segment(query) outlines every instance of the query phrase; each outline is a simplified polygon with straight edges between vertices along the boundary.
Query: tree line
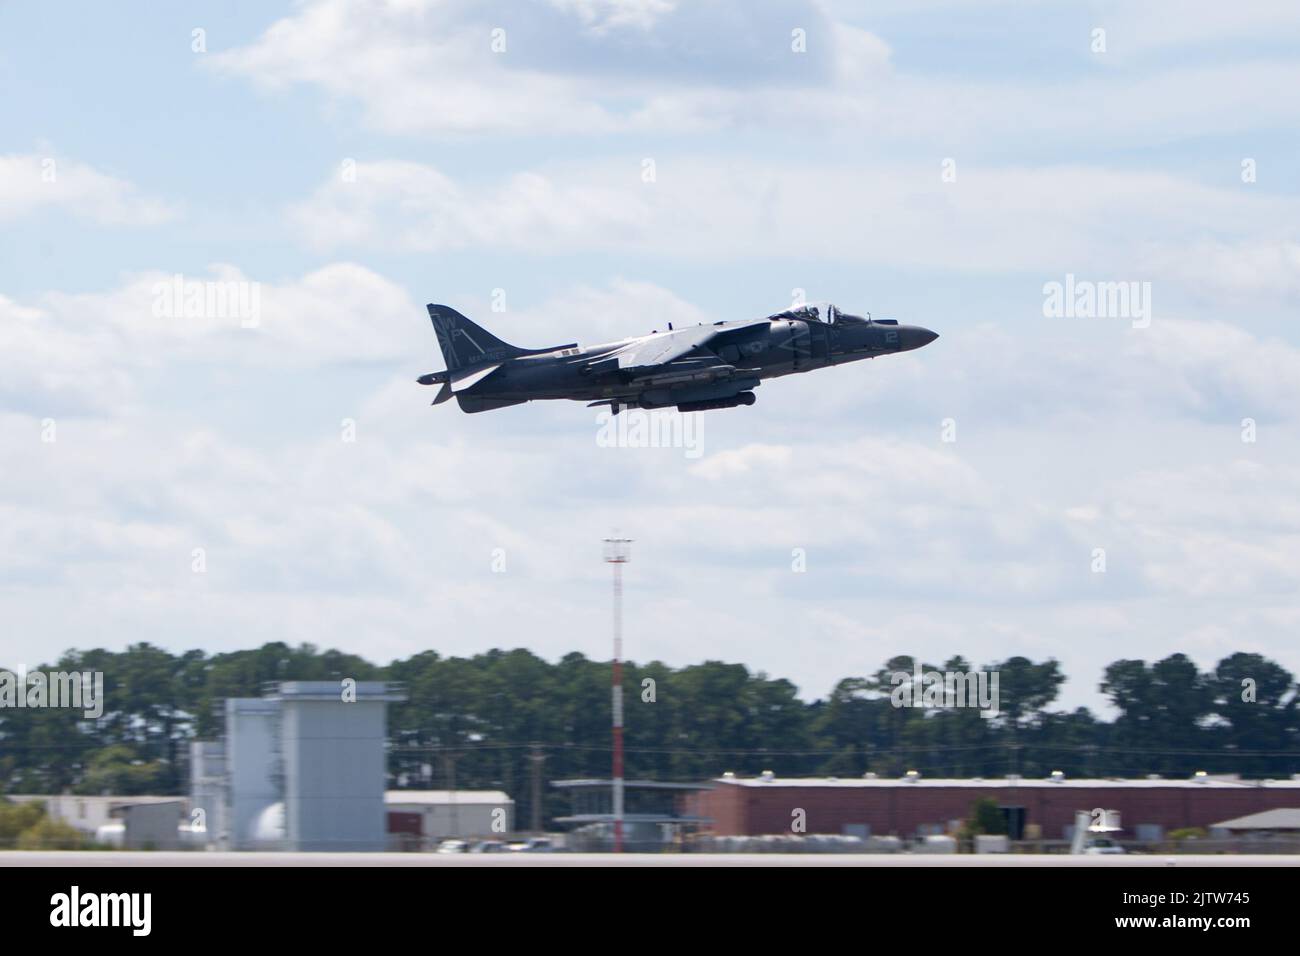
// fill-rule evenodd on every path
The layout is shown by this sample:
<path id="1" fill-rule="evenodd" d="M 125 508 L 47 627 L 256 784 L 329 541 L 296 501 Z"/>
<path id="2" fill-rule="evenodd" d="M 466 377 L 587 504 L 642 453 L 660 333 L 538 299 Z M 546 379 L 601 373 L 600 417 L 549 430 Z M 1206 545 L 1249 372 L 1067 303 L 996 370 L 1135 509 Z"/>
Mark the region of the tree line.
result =
<path id="1" fill-rule="evenodd" d="M 875 674 L 843 678 L 826 698 L 805 702 L 789 681 L 718 660 L 674 669 L 660 662 L 624 664 L 626 774 L 629 779 L 701 781 L 729 771 L 744 775 L 770 770 L 780 776 L 924 775 L 950 777 L 1065 774 L 1080 777 L 1237 773 L 1247 777 L 1283 777 L 1300 771 L 1300 705 L 1294 676 L 1260 655 L 1236 653 L 1204 673 L 1183 653 L 1156 661 L 1118 660 L 1106 667 L 1099 689 L 1116 711 L 1113 719 L 1102 719 L 1086 708 L 1052 709 L 1065 678 L 1057 661 L 1014 657 L 985 666 L 998 674 L 997 716 L 982 716 L 977 707 L 896 707 L 897 673 L 973 671 L 960 656 L 937 666 L 904 656 L 890 658 Z M 389 787 L 501 789 L 516 801 L 518 821 L 530 821 L 535 780 L 608 776 L 611 759 L 610 664 L 572 652 L 553 664 L 524 649 L 494 650 L 463 659 L 428 651 L 381 667 L 353 654 L 276 642 L 254 649 L 209 655 L 197 649 L 177 655 L 144 642 L 119 651 L 69 651 L 41 671 L 102 671 L 106 702 L 101 718 L 87 721 L 78 710 L 0 708 L 0 793 L 170 794 L 188 791 L 188 741 L 221 736 L 224 698 L 261 696 L 267 686 L 283 680 L 383 680 L 401 683 L 407 698 L 389 710 Z M 567 810 L 561 792 L 542 785 L 542 816 L 546 820 Z"/>

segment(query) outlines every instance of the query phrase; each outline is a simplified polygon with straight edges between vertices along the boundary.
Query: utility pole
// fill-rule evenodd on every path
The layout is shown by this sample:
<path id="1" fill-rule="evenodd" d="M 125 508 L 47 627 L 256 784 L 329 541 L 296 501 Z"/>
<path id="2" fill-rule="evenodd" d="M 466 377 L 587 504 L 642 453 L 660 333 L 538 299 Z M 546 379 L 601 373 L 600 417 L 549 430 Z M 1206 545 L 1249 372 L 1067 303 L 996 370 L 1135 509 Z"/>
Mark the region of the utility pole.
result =
<path id="1" fill-rule="evenodd" d="M 613 575 L 613 651 L 612 674 L 613 759 L 612 764 L 612 797 L 614 824 L 614 852 L 623 853 L 624 788 L 623 767 L 622 636 L 622 566 L 629 561 L 631 539 L 613 537 L 605 539 L 605 561 L 612 565 Z"/>
<path id="2" fill-rule="evenodd" d="M 531 829 L 534 834 L 540 835 L 542 831 L 541 824 L 542 814 L 541 781 L 542 765 L 546 757 L 537 743 L 533 743 L 531 749 L 530 758 L 532 765 L 532 786 Z"/>
<path id="3" fill-rule="evenodd" d="M 460 837 L 456 797 L 456 787 L 455 764 L 459 754 L 453 751 L 449 750 L 444 753 L 444 764 L 449 793 L 449 826 L 452 837 Z"/>

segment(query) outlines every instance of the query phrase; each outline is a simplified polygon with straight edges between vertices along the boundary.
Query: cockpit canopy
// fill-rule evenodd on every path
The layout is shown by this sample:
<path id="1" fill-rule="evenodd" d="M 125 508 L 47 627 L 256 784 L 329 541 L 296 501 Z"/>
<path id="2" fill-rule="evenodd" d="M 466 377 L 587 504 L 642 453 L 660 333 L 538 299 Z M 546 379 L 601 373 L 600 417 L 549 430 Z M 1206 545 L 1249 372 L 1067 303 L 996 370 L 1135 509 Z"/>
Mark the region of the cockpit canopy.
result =
<path id="1" fill-rule="evenodd" d="M 769 316 L 770 319 L 797 319 L 807 321 L 825 322 L 831 324 L 867 323 L 871 321 L 870 314 L 865 318 L 843 312 L 834 305 L 828 302 L 818 302 L 816 303 L 806 303 Z"/>

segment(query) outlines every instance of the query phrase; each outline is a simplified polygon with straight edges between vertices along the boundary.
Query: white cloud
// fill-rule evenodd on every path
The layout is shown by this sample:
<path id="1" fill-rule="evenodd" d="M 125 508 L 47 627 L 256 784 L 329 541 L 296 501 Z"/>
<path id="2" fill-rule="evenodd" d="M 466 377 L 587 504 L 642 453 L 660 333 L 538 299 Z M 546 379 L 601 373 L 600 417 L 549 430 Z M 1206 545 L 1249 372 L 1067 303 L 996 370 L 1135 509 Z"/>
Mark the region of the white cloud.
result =
<path id="1" fill-rule="evenodd" d="M 628 27 L 650 31 L 658 21 L 677 7 L 675 0 L 550 0 L 552 7 L 577 16 L 585 28 L 597 34 Z"/>
<path id="2" fill-rule="evenodd" d="M 1109 0 L 1094 5 L 1100 22 L 1105 23 L 1114 48 L 1119 54 L 1146 54 L 1153 50 L 1201 45 L 1216 47 L 1245 39 L 1260 41 L 1293 41 L 1300 36 L 1300 17 L 1293 6 L 1283 0 L 1243 0 L 1227 5 L 1211 0 L 1152 0 L 1139 4 Z"/>
<path id="3" fill-rule="evenodd" d="M 0 296 L 0 348 L 5 352 L 8 371 L 0 393 L 11 406 L 54 411 L 85 411 L 127 401 L 137 394 L 136 381 L 143 372 L 162 374 L 179 362 L 283 369 L 406 358 L 418 347 L 428 348 L 427 322 L 422 322 L 423 309 L 392 282 L 356 264 L 335 263 L 285 283 L 261 282 L 228 265 L 214 265 L 207 275 L 183 275 L 155 272 L 132 275 L 113 291 L 75 294 L 49 293 L 28 306 Z M 196 313 L 183 311 L 191 292 L 171 295 L 178 278 L 182 291 L 242 287 L 243 302 L 255 308 L 236 308 L 237 294 L 229 293 L 223 310 L 211 308 L 218 300 L 205 298 Z"/>
<path id="4" fill-rule="evenodd" d="M 116 403 L 130 393 L 131 384 L 128 372 L 114 364 L 118 348 L 113 335 L 105 330 L 79 329 L 54 319 L 48 311 L 0 296 L 0 354 L 5 355 L 6 373 L 0 384 L 0 407 L 40 410 L 43 416 L 73 408 L 85 408 L 99 402 Z"/>
<path id="5" fill-rule="evenodd" d="M 1179 469 L 1154 470 L 1126 476 L 1121 484 L 1098 490 L 1107 502 L 1105 534 L 1116 550 L 1127 551 L 1152 590 L 1184 595 L 1188 599 L 1236 598 L 1241 599 L 1280 598 L 1288 601 L 1300 588 L 1300 509 L 1292 491 L 1300 481 L 1300 469 L 1255 461 L 1244 453 L 1237 459 Z M 1099 529 L 1089 529 L 1094 541 Z"/>
<path id="6" fill-rule="evenodd" d="M 316 86 L 335 98 L 360 102 L 371 124 L 396 133 L 605 133 L 630 130 L 688 131 L 730 125 L 750 113 L 771 84 L 802 90 L 837 79 L 859 81 L 883 68 L 889 52 L 884 44 L 862 30 L 829 23 L 815 4 L 780 5 L 730 2 L 709 4 L 566 2 L 526 8 L 513 4 L 394 2 L 349 3 L 321 0 L 274 24 L 251 45 L 213 56 L 213 66 L 273 89 L 301 83 Z M 792 52 L 791 30 L 797 27 L 810 35 L 811 55 Z"/>
<path id="7" fill-rule="evenodd" d="M 1234 241 L 1202 239 L 1187 241 L 1162 240 L 1152 243 L 1149 261 L 1154 270 L 1202 293 L 1228 303 L 1247 304 L 1262 297 L 1292 305 L 1300 301 L 1300 243 L 1293 238 L 1266 238 L 1268 227 L 1262 222 L 1254 235 L 1245 235 Z"/>
<path id="8" fill-rule="evenodd" d="M 887 393 L 904 387 L 913 394 L 903 415 L 937 420 L 948 415 L 1029 427 L 1050 422 L 1096 425 L 1107 422 L 1188 419 L 1215 424 L 1237 436 L 1243 417 L 1265 422 L 1295 422 L 1300 404 L 1300 348 L 1227 322 L 1190 320 L 1157 311 L 1149 328 L 1131 328 L 1125 320 L 1029 318 L 1032 328 L 1019 315 L 1004 323 L 943 329 L 943 337 L 916 360 L 873 362 L 866 383 L 848 383 L 844 401 L 882 401 Z M 827 407 L 840 408 L 838 392 L 832 391 Z"/>
<path id="9" fill-rule="evenodd" d="M 533 173 L 516 174 L 491 195 L 483 196 L 465 189 L 434 168 L 411 162 L 382 161 L 356 164 L 356 182 L 329 181 L 320 187 L 311 200 L 296 205 L 291 212 L 305 240 L 325 249 L 377 245 L 389 248 L 428 251 L 499 245 L 531 248 L 572 248 L 602 237 L 642 235 L 650 217 L 649 208 L 629 188 L 574 182 L 559 184 Z"/>
<path id="10" fill-rule="evenodd" d="M 350 3 L 322 0 L 271 26 L 253 45 L 213 56 L 213 66 L 274 89 L 300 83 L 318 86 L 333 96 L 362 102 L 373 125 L 394 132 L 608 131 L 628 124 L 628 114 L 586 95 L 580 81 L 537 63 L 537 46 L 556 52 L 546 39 L 559 23 L 583 24 L 601 35 L 618 23 L 617 17 L 597 16 L 590 4 L 575 6 L 574 10 L 593 13 L 591 18 L 552 8 L 552 16 L 545 16 L 545 7 L 514 11 L 460 3 Z M 493 51 L 494 30 L 505 30 L 494 38 L 502 52 Z"/>
<path id="11" fill-rule="evenodd" d="M 642 182 L 640 158 L 595 161 L 515 174 L 498 183 L 458 183 L 429 165 L 394 161 L 360 162 L 356 182 L 328 181 L 290 211 L 303 239 L 323 249 L 380 248 L 429 252 L 471 248 L 513 249 L 540 255 L 611 250 L 694 261 L 781 256 L 972 272 L 1041 272 L 1044 281 L 1062 279 L 1067 270 L 1087 279 L 1137 281 L 1167 278 L 1188 289 L 1250 297 L 1289 297 L 1300 284 L 1295 223 L 1300 221 L 1300 200 L 1237 188 L 1217 188 L 1165 174 L 1084 167 L 992 167 L 958 164 L 956 182 L 942 182 L 940 163 L 887 165 L 808 163 L 667 154 L 657 157 L 655 182 Z"/>
<path id="12" fill-rule="evenodd" d="M 1131 335 L 1125 359 L 1129 362 L 1134 395 L 1140 388 L 1145 398 L 1171 399 L 1194 413 L 1227 413 L 1229 423 L 1245 417 L 1294 420 L 1296 410 L 1300 408 L 1300 349 L 1280 340 L 1259 338 L 1240 327 L 1224 322 L 1154 322 L 1147 335 Z"/>
<path id="13" fill-rule="evenodd" d="M 1115 53 L 1097 61 L 1100 67 L 1125 64 L 1134 72 L 1103 70 L 1033 83 L 944 78 L 893 58 L 886 41 L 860 27 L 834 20 L 820 4 L 556 2 L 545 8 L 502 4 L 318 0 L 273 25 L 253 43 L 212 57 L 214 67 L 271 88 L 310 84 L 337 100 L 358 103 L 369 124 L 396 134 L 670 133 L 765 129 L 780 137 L 803 136 L 812 144 L 874 146 L 882 141 L 913 140 L 947 151 L 960 143 L 968 158 L 982 152 L 1040 148 L 1044 135 L 1085 149 L 1099 140 L 1152 144 L 1203 135 L 1208 127 L 1222 134 L 1257 128 L 1289 129 L 1300 117 L 1300 66 L 1290 60 L 1231 60 L 1186 67 L 1147 62 L 1140 56 L 1154 44 L 1199 43 L 1217 34 L 1268 39 L 1292 22 L 1276 8 L 1253 4 L 1242 18 L 1222 10 L 1199 21 L 1192 15 L 1109 10 Z M 791 50 L 795 28 L 806 33 L 806 54 Z M 492 52 L 493 30 L 504 30 L 505 52 Z"/>
<path id="14" fill-rule="evenodd" d="M 171 205 L 142 194 L 133 184 L 106 174 L 89 165 L 49 154 L 0 154 L 0 222 L 15 220 L 34 213 L 58 210 L 105 225 L 156 225 L 174 217 L 175 211 Z"/>

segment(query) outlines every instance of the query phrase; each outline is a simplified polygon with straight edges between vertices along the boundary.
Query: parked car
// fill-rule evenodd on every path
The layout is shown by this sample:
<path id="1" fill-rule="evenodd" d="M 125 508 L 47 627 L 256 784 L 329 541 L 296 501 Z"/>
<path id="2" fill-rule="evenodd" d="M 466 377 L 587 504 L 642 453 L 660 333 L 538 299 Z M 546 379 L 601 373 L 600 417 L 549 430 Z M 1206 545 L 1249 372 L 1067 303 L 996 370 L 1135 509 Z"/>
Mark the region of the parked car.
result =
<path id="1" fill-rule="evenodd" d="M 1101 838 L 1093 837 L 1083 851 L 1085 855 L 1102 855 L 1125 854 L 1126 850 L 1122 846 L 1107 838 Z"/>
<path id="2" fill-rule="evenodd" d="M 512 852 L 555 852 L 556 848 L 550 838 L 544 837 L 534 837 L 523 841 L 511 843 L 508 848 Z"/>

